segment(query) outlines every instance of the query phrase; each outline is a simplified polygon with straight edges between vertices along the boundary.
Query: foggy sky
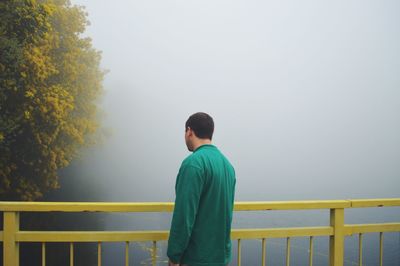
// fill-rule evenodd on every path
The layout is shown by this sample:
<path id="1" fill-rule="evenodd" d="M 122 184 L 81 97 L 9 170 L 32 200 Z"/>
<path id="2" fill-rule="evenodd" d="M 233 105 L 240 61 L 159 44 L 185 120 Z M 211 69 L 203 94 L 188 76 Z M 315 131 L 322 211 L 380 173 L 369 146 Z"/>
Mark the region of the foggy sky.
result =
<path id="1" fill-rule="evenodd" d="M 86 34 L 92 38 L 94 46 L 103 52 L 102 68 L 110 70 L 104 81 L 105 92 L 101 106 L 105 114 L 103 125 L 112 130 L 112 134 L 99 146 L 86 151 L 80 160 L 75 162 L 76 173 L 103 188 L 106 193 L 101 199 L 117 201 L 173 201 L 176 175 L 181 162 L 189 154 L 184 143 L 184 123 L 189 115 L 202 110 L 213 116 L 216 125 L 214 143 L 230 159 L 236 170 L 237 178 L 236 200 L 282 200 L 399 197 L 400 173 L 400 7 L 400 1 L 149 1 L 75 0 L 71 3 L 85 5 L 91 22 Z"/>

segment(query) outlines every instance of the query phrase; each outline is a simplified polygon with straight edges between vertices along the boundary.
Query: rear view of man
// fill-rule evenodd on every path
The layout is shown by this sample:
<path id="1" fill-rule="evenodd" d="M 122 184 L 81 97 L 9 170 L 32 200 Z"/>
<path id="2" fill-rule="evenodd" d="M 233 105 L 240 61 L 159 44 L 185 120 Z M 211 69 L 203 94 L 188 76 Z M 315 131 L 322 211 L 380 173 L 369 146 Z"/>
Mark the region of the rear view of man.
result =
<path id="1" fill-rule="evenodd" d="M 234 168 L 227 159 L 211 142 L 214 129 L 213 119 L 207 113 L 196 113 L 189 117 L 185 125 L 185 139 L 188 150 L 194 152 L 182 162 L 175 184 L 176 199 L 168 243 L 169 266 L 181 265 L 198 266 L 225 266 L 231 261 L 231 245 L 230 234 L 234 201 L 234 194 L 236 181 Z"/>

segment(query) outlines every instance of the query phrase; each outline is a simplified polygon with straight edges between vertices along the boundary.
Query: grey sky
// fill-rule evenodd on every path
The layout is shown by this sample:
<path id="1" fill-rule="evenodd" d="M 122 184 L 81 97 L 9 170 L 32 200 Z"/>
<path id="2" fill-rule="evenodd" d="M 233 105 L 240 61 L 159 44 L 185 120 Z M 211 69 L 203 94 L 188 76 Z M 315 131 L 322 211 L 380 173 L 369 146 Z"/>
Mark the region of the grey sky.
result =
<path id="1" fill-rule="evenodd" d="M 103 67 L 110 70 L 105 80 L 105 93 L 102 106 L 107 116 L 103 122 L 114 131 L 102 146 L 87 152 L 80 163 L 82 174 L 103 185 L 108 193 L 105 199 L 119 200 L 169 201 L 174 199 L 174 182 L 181 161 L 189 154 L 183 142 L 184 122 L 191 113 L 201 110 L 210 113 L 216 121 L 215 143 L 231 160 L 237 171 L 237 200 L 270 200 L 387 197 L 399 197 L 400 177 L 400 1 L 390 1 L 147 1 L 74 0 L 73 3 L 86 6 L 91 24 L 87 32 L 96 48 L 103 51 Z"/>

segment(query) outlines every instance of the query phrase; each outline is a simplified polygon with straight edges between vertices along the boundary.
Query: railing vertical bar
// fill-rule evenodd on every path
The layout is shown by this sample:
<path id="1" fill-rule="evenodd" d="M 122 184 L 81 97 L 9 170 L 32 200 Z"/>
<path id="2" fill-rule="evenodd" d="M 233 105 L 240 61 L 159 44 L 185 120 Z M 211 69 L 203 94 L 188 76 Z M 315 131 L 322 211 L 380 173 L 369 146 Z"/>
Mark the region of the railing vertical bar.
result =
<path id="1" fill-rule="evenodd" d="M 155 266 L 156 266 L 156 265 L 157 259 L 156 261 L 157 255 L 157 242 L 155 241 L 153 241 L 152 257 L 152 265 Z"/>
<path id="2" fill-rule="evenodd" d="M 42 242 L 42 266 L 45 266 L 46 264 L 46 247 L 45 242 Z"/>
<path id="3" fill-rule="evenodd" d="M 102 249 L 101 242 L 98 242 L 98 248 L 97 246 L 98 252 L 98 266 L 101 266 L 102 262 Z"/>
<path id="4" fill-rule="evenodd" d="M 336 208 L 334 209 L 330 209 L 330 226 L 333 227 L 333 234 L 330 238 L 329 245 L 329 266 L 343 266 L 344 254 L 344 208 Z"/>
<path id="5" fill-rule="evenodd" d="M 262 266 L 266 266 L 266 240 L 264 237 L 262 240 Z"/>
<path id="6" fill-rule="evenodd" d="M 237 253 L 238 251 L 237 258 L 237 262 L 238 266 L 241 266 L 241 239 L 238 239 L 238 249 Z"/>
<path id="7" fill-rule="evenodd" d="M 380 264 L 378 265 L 382 266 L 383 264 L 383 232 L 380 232 L 380 251 L 379 258 Z"/>
<path id="8" fill-rule="evenodd" d="M 290 244 L 291 246 L 290 239 L 291 241 L 290 237 L 287 237 L 286 252 L 286 266 L 289 266 L 290 264 Z"/>
<path id="9" fill-rule="evenodd" d="M 19 266 L 19 244 L 15 238 L 16 234 L 19 230 L 19 212 L 14 212 L 8 211 L 3 213 L 3 265 L 12 266 Z"/>
<path id="10" fill-rule="evenodd" d="M 125 266 L 129 266 L 129 241 L 126 241 L 125 250 Z"/>
<path id="11" fill-rule="evenodd" d="M 73 266 L 74 264 L 74 245 L 72 241 L 70 244 L 70 266 Z"/>
<path id="12" fill-rule="evenodd" d="M 362 255 L 363 257 L 362 250 L 362 245 L 363 235 L 361 232 L 359 235 L 359 266 L 362 266 Z"/>
<path id="13" fill-rule="evenodd" d="M 312 266 L 313 264 L 313 243 L 314 237 L 312 236 L 310 236 L 309 247 L 309 266 Z"/>

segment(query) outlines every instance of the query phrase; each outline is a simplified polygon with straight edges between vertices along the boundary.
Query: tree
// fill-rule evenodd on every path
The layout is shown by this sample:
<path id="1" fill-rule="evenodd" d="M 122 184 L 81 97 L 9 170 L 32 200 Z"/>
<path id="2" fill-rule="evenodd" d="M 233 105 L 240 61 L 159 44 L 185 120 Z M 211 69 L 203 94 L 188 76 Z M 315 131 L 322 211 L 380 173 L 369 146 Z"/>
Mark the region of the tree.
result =
<path id="1" fill-rule="evenodd" d="M 0 4 L 0 199 L 9 199 L 34 200 L 43 196 L 45 192 L 59 187 L 57 170 L 66 166 L 78 155 L 81 147 L 92 143 L 98 126 L 98 114 L 97 101 L 102 91 L 102 83 L 105 72 L 100 68 L 101 53 L 93 48 L 90 38 L 81 36 L 89 22 L 83 7 L 74 6 L 67 0 L 3 0 Z"/>

